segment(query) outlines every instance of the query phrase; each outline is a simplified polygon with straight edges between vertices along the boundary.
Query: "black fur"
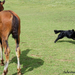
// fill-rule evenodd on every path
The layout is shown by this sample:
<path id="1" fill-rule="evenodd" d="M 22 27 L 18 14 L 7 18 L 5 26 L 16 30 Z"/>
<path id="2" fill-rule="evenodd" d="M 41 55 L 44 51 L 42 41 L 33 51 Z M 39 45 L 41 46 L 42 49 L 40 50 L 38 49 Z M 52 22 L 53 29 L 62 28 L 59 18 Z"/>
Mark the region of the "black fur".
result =
<path id="1" fill-rule="evenodd" d="M 19 38 L 18 37 L 18 29 L 19 23 L 18 18 L 14 15 L 13 14 L 12 25 L 12 37 L 15 39 Z"/>
<path id="2" fill-rule="evenodd" d="M 68 31 L 60 30 L 54 30 L 55 34 L 59 33 L 58 37 L 57 38 L 54 42 L 55 43 L 60 39 L 64 38 L 65 37 L 70 38 L 74 40 L 75 38 L 75 33 L 74 29 L 70 30 L 66 30 Z"/>

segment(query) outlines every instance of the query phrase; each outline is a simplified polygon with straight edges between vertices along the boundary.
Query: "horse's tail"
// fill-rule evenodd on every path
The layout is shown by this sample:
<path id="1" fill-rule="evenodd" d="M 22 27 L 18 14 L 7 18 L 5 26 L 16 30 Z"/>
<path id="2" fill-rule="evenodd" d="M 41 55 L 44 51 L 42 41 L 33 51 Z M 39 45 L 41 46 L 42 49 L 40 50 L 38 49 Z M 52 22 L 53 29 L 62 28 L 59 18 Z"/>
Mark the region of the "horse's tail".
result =
<path id="1" fill-rule="evenodd" d="M 12 25 L 12 36 L 15 40 L 16 39 L 18 38 L 18 34 L 19 22 L 18 18 L 14 15 L 13 14 Z"/>
<path id="2" fill-rule="evenodd" d="M 54 30 L 55 34 L 60 33 L 58 32 L 63 32 L 63 30 Z"/>

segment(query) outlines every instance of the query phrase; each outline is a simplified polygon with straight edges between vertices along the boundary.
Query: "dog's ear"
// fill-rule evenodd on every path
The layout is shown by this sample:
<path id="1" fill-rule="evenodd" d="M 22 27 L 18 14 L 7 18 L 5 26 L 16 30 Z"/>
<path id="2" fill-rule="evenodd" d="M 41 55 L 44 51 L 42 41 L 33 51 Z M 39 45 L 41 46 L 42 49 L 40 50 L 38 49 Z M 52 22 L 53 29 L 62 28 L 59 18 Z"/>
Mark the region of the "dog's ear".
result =
<path id="1" fill-rule="evenodd" d="M 74 29 L 71 30 L 74 32 Z"/>

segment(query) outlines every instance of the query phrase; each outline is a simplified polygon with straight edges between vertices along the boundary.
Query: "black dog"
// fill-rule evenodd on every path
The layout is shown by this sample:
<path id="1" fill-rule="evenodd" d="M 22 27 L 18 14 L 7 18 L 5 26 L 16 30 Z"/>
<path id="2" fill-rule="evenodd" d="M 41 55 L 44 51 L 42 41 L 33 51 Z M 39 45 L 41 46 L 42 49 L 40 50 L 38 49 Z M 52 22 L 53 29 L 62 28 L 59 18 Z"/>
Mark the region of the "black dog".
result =
<path id="1" fill-rule="evenodd" d="M 60 39 L 64 38 L 65 37 L 70 38 L 74 40 L 75 40 L 75 33 L 74 29 L 66 31 L 62 30 L 54 30 L 55 34 L 59 33 L 60 31 L 60 33 L 57 38 L 54 42 L 55 43 Z"/>

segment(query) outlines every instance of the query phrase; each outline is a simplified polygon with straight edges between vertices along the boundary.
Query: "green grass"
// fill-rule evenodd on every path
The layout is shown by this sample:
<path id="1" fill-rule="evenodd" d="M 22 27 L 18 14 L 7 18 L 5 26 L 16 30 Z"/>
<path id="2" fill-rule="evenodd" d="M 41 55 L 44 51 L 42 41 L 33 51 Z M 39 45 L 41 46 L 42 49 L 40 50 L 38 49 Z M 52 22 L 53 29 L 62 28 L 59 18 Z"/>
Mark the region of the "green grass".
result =
<path id="1" fill-rule="evenodd" d="M 64 30 L 73 29 L 75 28 L 75 1 L 73 0 L 10 0 L 6 0 L 6 3 L 4 4 L 5 10 L 12 10 L 17 13 L 20 17 L 21 21 L 21 35 L 20 39 L 21 39 L 20 43 L 21 55 L 20 59 L 21 61 L 21 70 L 23 74 L 24 75 L 74 75 L 75 73 L 75 42 L 74 40 L 65 38 L 60 40 L 56 43 L 54 43 L 55 38 L 56 40 L 57 35 L 54 34 L 54 29 L 60 29 Z M 9 40 L 9 45 L 11 50 L 10 57 L 9 70 L 8 75 L 17 75 L 17 63 L 15 49 L 15 42 L 10 35 Z M 0 74 L 2 74 L 3 70 L 4 67 L 2 65 L 0 68 Z"/>

